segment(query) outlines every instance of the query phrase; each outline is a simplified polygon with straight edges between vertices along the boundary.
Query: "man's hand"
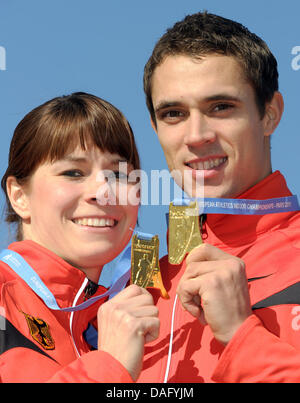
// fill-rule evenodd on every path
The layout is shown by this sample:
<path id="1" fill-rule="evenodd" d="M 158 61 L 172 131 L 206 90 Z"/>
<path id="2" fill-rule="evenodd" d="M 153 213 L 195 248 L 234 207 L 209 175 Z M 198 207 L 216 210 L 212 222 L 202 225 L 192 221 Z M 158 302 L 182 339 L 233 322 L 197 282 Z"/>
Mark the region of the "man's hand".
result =
<path id="1" fill-rule="evenodd" d="M 177 293 L 184 308 L 201 321 L 208 324 L 217 340 L 226 345 L 231 339 L 236 331 L 246 318 L 252 314 L 248 289 L 248 285 L 245 273 L 245 263 L 240 259 L 228 254 L 217 248 L 208 244 L 203 244 L 190 252 L 186 260 L 186 270 L 180 281 L 177 289 Z"/>
<path id="2" fill-rule="evenodd" d="M 98 350 L 105 351 L 109 353 L 123 365 L 131 375 L 132 379 L 136 381 L 141 371 L 144 352 L 144 345 L 148 342 L 155 340 L 158 336 L 160 323 L 158 317 L 158 309 L 154 306 L 151 294 L 146 290 L 135 285 L 130 285 L 113 298 L 101 306 L 98 311 Z"/>

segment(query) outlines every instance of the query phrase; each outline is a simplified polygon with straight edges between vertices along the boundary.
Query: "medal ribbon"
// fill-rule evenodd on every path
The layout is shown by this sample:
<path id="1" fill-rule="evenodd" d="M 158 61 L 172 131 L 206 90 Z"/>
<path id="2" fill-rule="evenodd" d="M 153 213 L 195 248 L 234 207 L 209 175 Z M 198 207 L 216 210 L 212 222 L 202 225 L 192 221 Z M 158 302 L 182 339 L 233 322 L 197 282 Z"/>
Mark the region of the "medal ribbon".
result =
<path id="1" fill-rule="evenodd" d="M 131 256 L 131 244 L 125 250 L 119 260 L 112 279 L 112 284 L 109 290 L 101 295 L 92 298 L 74 307 L 60 308 L 58 305 L 54 296 L 30 265 L 17 253 L 11 250 L 7 249 L 2 250 L 0 254 L 0 260 L 9 265 L 28 285 L 44 302 L 50 309 L 71 312 L 80 311 L 87 308 L 99 300 L 108 296 L 111 298 L 123 289 L 126 285 L 130 278 Z M 262 215 L 276 213 L 298 211 L 299 207 L 297 196 L 293 195 L 294 196 L 264 200 L 236 199 L 217 199 L 217 198 L 197 200 L 199 207 L 199 214 L 207 213 L 212 214 L 258 215 Z M 181 205 L 188 206 L 193 199 L 184 198 L 186 199 L 174 199 L 173 205 Z M 154 235 L 133 231 L 140 237 L 146 239 L 151 239 Z"/>
<path id="2" fill-rule="evenodd" d="M 11 267 L 29 286 L 45 303 L 50 309 L 71 312 L 82 310 L 90 306 L 102 298 L 114 296 L 123 289 L 130 278 L 131 254 L 131 244 L 125 250 L 120 258 L 112 280 L 112 284 L 109 290 L 103 294 L 92 298 L 75 307 L 60 308 L 57 303 L 53 295 L 37 274 L 27 262 L 17 253 L 8 249 L 3 250 L 0 254 L 0 259 Z M 293 196 L 263 200 L 237 199 L 219 199 L 215 198 L 198 200 L 199 210 L 200 214 L 206 213 L 213 214 L 260 215 L 285 212 L 298 211 L 299 207 L 297 196 Z M 189 205 L 192 199 L 185 198 L 183 199 L 174 199 L 173 205 Z M 146 239 L 151 239 L 154 235 L 133 231 L 140 237 Z"/>
<path id="3" fill-rule="evenodd" d="M 8 249 L 3 250 L 0 255 L 0 260 L 9 265 L 13 269 L 15 273 L 19 275 L 39 297 L 43 300 L 47 307 L 53 310 L 59 310 L 67 312 L 73 312 L 85 309 L 97 301 L 121 290 L 125 285 L 129 279 L 130 273 L 130 269 L 128 270 L 130 266 L 130 247 L 128 247 L 124 253 L 122 262 L 122 266 L 126 267 L 126 269 L 118 279 L 111 287 L 108 291 L 101 295 L 91 298 L 88 300 L 77 306 L 73 307 L 60 308 L 58 305 L 54 296 L 41 279 L 28 263 L 17 253 Z M 129 254 L 129 260 L 127 259 Z"/>
<path id="4" fill-rule="evenodd" d="M 123 289 L 126 285 L 130 278 L 131 258 L 131 244 L 124 251 L 118 262 L 112 281 L 112 284 L 109 290 L 99 296 L 93 297 L 86 301 L 74 307 L 60 308 L 58 305 L 54 296 L 38 275 L 22 256 L 12 250 L 6 249 L 2 250 L 0 254 L 0 260 L 9 265 L 15 273 L 19 275 L 36 294 L 43 300 L 47 307 L 53 310 L 60 310 L 66 312 L 73 312 L 85 309 L 101 299 L 109 296 L 111 298 Z M 135 231 L 140 237 L 144 237 L 146 239 L 150 239 L 152 235 Z"/>
<path id="5" fill-rule="evenodd" d="M 300 210 L 297 195 L 263 200 L 243 199 L 208 198 L 200 199 L 187 198 L 181 199 L 174 199 L 173 204 L 175 205 L 188 206 L 191 201 L 197 200 L 199 208 L 199 214 L 222 214 L 245 215 L 262 215 L 296 211 Z"/>

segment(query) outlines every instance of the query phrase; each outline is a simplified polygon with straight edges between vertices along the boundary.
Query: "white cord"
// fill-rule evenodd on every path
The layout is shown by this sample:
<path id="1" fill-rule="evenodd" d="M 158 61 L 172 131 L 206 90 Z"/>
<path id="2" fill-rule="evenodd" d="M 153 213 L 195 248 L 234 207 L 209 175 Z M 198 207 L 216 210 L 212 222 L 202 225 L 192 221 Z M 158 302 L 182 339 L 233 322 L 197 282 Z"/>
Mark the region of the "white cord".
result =
<path id="1" fill-rule="evenodd" d="M 72 311 L 70 315 L 70 329 L 71 335 L 76 352 L 78 356 L 79 358 L 80 356 L 80 354 L 77 348 L 74 337 L 72 326 L 73 328 L 73 323 L 74 311 Z M 72 307 L 75 307 L 79 298 L 83 291 L 89 279 L 85 278 L 83 283 L 77 293 L 75 297 L 73 302 Z"/>
<path id="2" fill-rule="evenodd" d="M 173 306 L 172 316 L 171 325 L 170 335 L 169 346 L 168 356 L 166 372 L 165 373 L 164 381 L 162 382 L 167 383 L 168 381 L 168 379 L 171 361 L 172 352 L 173 340 L 174 322 L 175 315 L 175 311 L 177 300 L 177 294 L 176 294 Z"/>

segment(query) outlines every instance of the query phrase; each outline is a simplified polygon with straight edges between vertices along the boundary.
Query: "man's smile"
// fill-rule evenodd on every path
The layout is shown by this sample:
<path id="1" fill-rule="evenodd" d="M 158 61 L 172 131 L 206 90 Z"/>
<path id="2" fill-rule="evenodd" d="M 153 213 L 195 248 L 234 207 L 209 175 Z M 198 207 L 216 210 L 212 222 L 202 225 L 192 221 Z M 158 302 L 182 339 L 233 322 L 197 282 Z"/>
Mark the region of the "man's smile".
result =
<path id="1" fill-rule="evenodd" d="M 185 164 L 186 165 L 192 169 L 197 170 L 209 170 L 213 169 L 218 168 L 225 163 L 228 159 L 228 157 L 208 157 L 210 158 L 200 159 L 194 160 Z"/>

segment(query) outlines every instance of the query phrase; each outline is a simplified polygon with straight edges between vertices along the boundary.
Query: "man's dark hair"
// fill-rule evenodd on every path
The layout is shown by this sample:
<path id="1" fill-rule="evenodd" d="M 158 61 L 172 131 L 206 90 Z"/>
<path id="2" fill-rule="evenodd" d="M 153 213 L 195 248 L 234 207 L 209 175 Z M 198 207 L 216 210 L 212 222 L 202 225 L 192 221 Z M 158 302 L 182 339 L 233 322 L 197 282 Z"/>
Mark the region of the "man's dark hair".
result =
<path id="1" fill-rule="evenodd" d="M 184 55 L 194 58 L 200 58 L 210 54 L 217 54 L 234 57 L 239 63 L 244 73 L 245 78 L 252 86 L 255 93 L 256 102 L 261 118 L 265 113 L 265 105 L 273 99 L 274 92 L 278 90 L 278 78 L 277 61 L 264 41 L 256 35 L 252 33 L 245 27 L 239 23 L 207 12 L 200 12 L 195 14 L 186 16 L 182 21 L 178 22 L 163 35 L 156 44 L 152 54 L 147 63 L 144 70 L 144 89 L 146 96 L 147 106 L 151 115 L 153 122 L 156 123 L 155 114 L 152 101 L 152 79 L 155 69 L 164 61 L 167 56 Z"/>

